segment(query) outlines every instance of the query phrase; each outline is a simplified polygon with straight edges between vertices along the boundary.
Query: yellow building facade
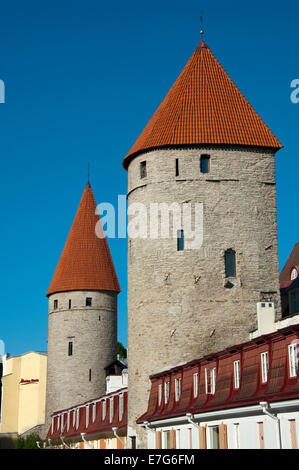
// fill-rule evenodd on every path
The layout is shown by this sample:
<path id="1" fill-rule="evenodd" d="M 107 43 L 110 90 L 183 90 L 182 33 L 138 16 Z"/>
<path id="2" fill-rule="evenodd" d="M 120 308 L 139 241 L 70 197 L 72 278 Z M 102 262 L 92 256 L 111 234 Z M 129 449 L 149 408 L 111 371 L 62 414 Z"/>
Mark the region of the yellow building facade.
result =
<path id="1" fill-rule="evenodd" d="M 7 358 L 4 362 L 4 368 L 2 380 L 2 400 L 0 430 L 0 434 L 20 435 L 31 429 L 44 424 L 45 420 L 46 379 L 47 367 L 47 356 L 45 352 L 29 352 L 22 355 Z"/>

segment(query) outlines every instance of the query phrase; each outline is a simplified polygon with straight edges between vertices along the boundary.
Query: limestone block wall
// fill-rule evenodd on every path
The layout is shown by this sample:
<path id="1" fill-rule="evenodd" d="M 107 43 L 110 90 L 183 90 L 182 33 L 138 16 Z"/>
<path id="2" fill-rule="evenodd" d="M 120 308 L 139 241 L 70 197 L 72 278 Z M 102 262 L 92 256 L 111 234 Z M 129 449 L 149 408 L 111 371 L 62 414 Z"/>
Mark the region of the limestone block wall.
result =
<path id="1" fill-rule="evenodd" d="M 269 298 L 275 304 L 276 320 L 281 317 L 278 270 L 275 169 L 275 153 L 269 149 L 204 147 L 200 148 L 155 150 L 143 153 L 132 160 L 128 169 L 128 204 L 143 203 L 147 208 L 146 238 L 128 238 L 128 350 L 129 372 L 129 435 L 137 434 L 137 446 L 146 447 L 145 433 L 136 428 L 135 419 L 146 411 L 150 386 L 149 375 L 162 369 L 229 346 L 249 340 L 249 333 L 257 328 L 256 302 Z M 177 202 L 181 205 L 191 203 L 193 216 L 195 203 L 203 203 L 203 242 L 200 248 L 177 251 L 177 238 L 150 238 L 150 203 L 172 203 Z M 227 279 L 225 275 L 224 252 L 232 248 L 236 253 L 236 277 Z M 210 156 L 210 172 L 204 174 L 200 172 L 200 158 L 202 154 Z M 146 161 L 146 177 L 140 177 L 140 163 Z M 179 175 L 176 176 L 176 158 L 179 165 Z"/>
<path id="2" fill-rule="evenodd" d="M 76 291 L 54 294 L 49 297 L 48 346 L 47 391 L 46 407 L 47 425 L 50 424 L 49 417 L 53 411 L 61 410 L 93 398 L 105 393 L 106 374 L 104 368 L 117 358 L 117 296 L 115 292 L 101 291 Z M 68 343 L 72 341 L 72 355 L 68 355 Z M 92 306 L 86 306 L 86 297 L 92 298 Z M 58 300 L 58 307 L 54 308 L 54 300 Z M 71 300 L 71 308 L 68 307 Z"/>

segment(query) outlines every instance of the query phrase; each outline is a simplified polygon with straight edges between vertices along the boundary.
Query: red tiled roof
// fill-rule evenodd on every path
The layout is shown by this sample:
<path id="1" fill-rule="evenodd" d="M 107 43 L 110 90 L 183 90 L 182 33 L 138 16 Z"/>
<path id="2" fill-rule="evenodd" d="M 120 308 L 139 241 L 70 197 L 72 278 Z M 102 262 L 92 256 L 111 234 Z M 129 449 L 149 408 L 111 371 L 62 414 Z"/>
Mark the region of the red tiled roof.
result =
<path id="1" fill-rule="evenodd" d="M 100 397 L 64 410 L 54 412 L 52 415 L 53 423 L 49 428 L 46 439 L 56 440 L 63 436 L 64 438 L 75 439 L 80 438 L 81 433 L 88 435 L 108 436 L 113 433 L 112 428 L 116 427 L 121 435 L 125 434 L 127 423 L 127 402 L 128 388 L 123 388 Z M 110 420 L 110 401 L 113 397 L 113 409 L 112 420 Z M 120 417 L 120 395 L 123 396 L 123 411 Z M 105 416 L 103 413 L 103 402 L 106 402 Z M 93 403 L 96 407 L 95 415 L 93 421 Z M 79 419 L 77 423 L 76 419 L 76 414 L 78 409 L 79 411 Z M 86 413 L 89 408 L 88 422 L 86 423 L 87 414 Z M 67 419 L 69 413 L 69 427 Z"/>
<path id="2" fill-rule="evenodd" d="M 225 71 L 205 43 L 202 40 L 176 81 L 151 119 L 123 161 L 123 165 L 126 170 L 131 159 L 139 153 L 153 148 L 186 145 L 211 144 L 266 147 L 276 149 L 281 149 L 282 145 L 255 111 Z"/>
<path id="3" fill-rule="evenodd" d="M 257 404 L 262 400 L 277 401 L 298 398 L 299 394 L 299 377 L 289 378 L 288 344 L 299 339 L 299 325 L 293 325 L 270 334 L 264 335 L 246 343 L 228 348 L 218 353 L 198 359 L 151 376 L 152 383 L 147 410 L 136 422 L 140 424 L 145 421 L 153 421 L 192 414 Z M 206 394 L 205 369 L 207 368 L 216 367 L 216 385 L 215 394 Z M 261 377 L 261 363 L 260 354 L 268 350 L 269 360 L 269 374 L 268 381 L 263 385 Z M 162 391 L 164 381 L 170 381 L 170 395 L 167 405 L 162 397 L 160 405 L 158 399 L 158 386 L 162 383 Z M 234 360 L 240 360 L 241 368 L 239 389 L 234 388 Z M 174 398 L 174 382 L 176 377 L 181 377 L 181 398 L 177 403 Z M 194 373 L 198 373 L 199 381 L 198 396 L 194 398 L 193 377 Z"/>
<path id="4" fill-rule="evenodd" d="M 279 277 L 280 281 L 280 287 L 283 288 L 287 287 L 293 282 L 290 277 L 292 267 L 296 267 L 299 271 L 298 265 L 299 267 L 299 243 L 296 243 L 293 248 L 293 249 L 290 254 L 288 259 L 285 264 L 281 272 Z"/>
<path id="5" fill-rule="evenodd" d="M 105 290 L 109 291 L 120 292 L 120 288 L 106 238 L 98 238 L 95 231 L 97 223 L 101 224 L 99 215 L 96 215 L 96 204 L 92 190 L 88 182 L 84 190 L 75 218 L 48 290 L 47 296 L 59 292 L 79 290 Z"/>

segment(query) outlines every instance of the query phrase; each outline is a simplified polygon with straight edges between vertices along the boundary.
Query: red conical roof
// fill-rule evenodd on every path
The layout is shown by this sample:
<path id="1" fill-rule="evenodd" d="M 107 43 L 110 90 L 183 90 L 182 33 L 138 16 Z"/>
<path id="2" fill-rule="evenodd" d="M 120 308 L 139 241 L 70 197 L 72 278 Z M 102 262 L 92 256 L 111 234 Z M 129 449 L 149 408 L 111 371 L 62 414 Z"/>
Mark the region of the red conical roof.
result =
<path id="1" fill-rule="evenodd" d="M 172 146 L 210 144 L 266 147 L 276 149 L 281 149 L 282 145 L 255 111 L 225 71 L 205 43 L 201 41 L 191 58 L 155 113 L 123 161 L 123 166 L 127 169 L 130 160 L 139 153 L 149 149 Z"/>
<path id="2" fill-rule="evenodd" d="M 47 293 L 47 297 L 53 293 L 78 290 L 105 290 L 109 291 L 120 292 L 120 288 L 106 238 L 98 238 L 95 231 L 97 222 L 100 221 L 100 216 L 95 214 L 96 208 L 96 204 L 92 190 L 88 182 L 84 191 L 73 223 Z"/>

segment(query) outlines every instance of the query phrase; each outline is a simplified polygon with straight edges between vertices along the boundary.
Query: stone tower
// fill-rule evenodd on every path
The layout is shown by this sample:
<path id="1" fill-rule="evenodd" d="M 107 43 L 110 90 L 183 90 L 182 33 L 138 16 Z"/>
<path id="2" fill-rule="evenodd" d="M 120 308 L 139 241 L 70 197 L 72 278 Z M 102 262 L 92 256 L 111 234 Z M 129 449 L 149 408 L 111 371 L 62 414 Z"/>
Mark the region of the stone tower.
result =
<path id="1" fill-rule="evenodd" d="M 142 203 L 147 215 L 141 236 L 128 236 L 128 288 L 129 436 L 137 436 L 137 448 L 145 447 L 145 433 L 135 425 L 136 418 L 146 411 L 150 386 L 149 375 L 160 370 L 224 348 L 248 340 L 250 331 L 257 328 L 257 302 L 269 298 L 275 305 L 277 319 L 281 316 L 279 291 L 276 212 L 275 152 L 282 147 L 280 143 L 237 88 L 205 43 L 201 41 L 188 63 L 124 160 L 123 165 L 128 172 L 128 204 L 134 214 Z M 182 215 L 185 208 L 191 207 L 192 223 L 199 221 L 197 243 L 193 243 L 183 218 L 177 219 L 177 214 L 171 210 L 170 224 L 175 221 L 174 228 L 170 236 L 161 235 L 158 222 L 167 228 L 166 208 L 175 203 L 179 204 Z M 156 220 L 151 214 L 160 215 Z"/>
<path id="2" fill-rule="evenodd" d="M 96 234 L 102 227 L 99 217 L 96 213 L 96 203 L 89 182 L 84 190 L 82 198 L 64 248 L 47 293 L 49 301 L 47 389 L 46 408 L 47 426 L 52 412 L 69 407 L 105 393 L 105 384 L 106 378 L 105 369 L 117 356 L 117 294 L 121 292 L 106 238 L 99 238 Z"/>

